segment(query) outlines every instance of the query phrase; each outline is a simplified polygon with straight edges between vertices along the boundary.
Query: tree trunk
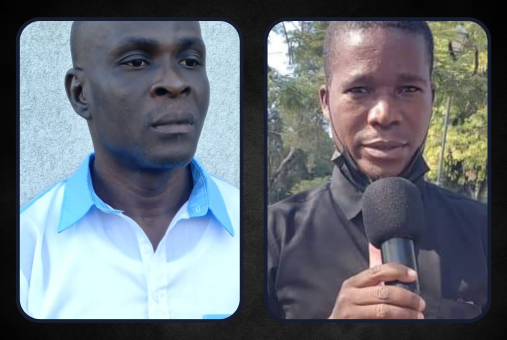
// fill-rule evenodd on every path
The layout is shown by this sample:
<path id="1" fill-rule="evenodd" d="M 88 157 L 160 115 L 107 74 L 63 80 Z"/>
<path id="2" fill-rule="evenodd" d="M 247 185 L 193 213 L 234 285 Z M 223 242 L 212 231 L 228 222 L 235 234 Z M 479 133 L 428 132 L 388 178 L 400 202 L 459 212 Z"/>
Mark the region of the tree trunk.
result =
<path id="1" fill-rule="evenodd" d="M 287 156 L 282 160 L 279 166 L 274 172 L 271 178 L 268 183 L 268 195 L 270 191 L 274 182 L 285 169 L 289 164 L 292 160 L 296 152 L 296 148 L 295 147 L 291 147 L 289 152 Z"/>
<path id="2" fill-rule="evenodd" d="M 487 187 L 487 180 L 483 180 L 477 187 L 477 188 L 474 193 L 474 198 L 475 200 L 479 200 L 483 193 L 485 188 Z"/>
<path id="3" fill-rule="evenodd" d="M 285 24 L 282 20 L 282 26 L 284 34 L 285 37 L 287 42 L 288 52 L 289 65 L 293 65 L 294 63 L 293 48 L 291 39 L 289 39 L 288 32 L 286 28 Z"/>
<path id="4" fill-rule="evenodd" d="M 437 185 L 441 185 L 443 169 L 444 167 L 444 158 L 446 139 L 447 132 L 448 126 L 449 116 L 451 101 L 451 97 L 448 97 L 447 99 L 445 116 L 444 121 L 444 128 L 441 145 L 441 149 L 438 168 L 437 179 Z"/>

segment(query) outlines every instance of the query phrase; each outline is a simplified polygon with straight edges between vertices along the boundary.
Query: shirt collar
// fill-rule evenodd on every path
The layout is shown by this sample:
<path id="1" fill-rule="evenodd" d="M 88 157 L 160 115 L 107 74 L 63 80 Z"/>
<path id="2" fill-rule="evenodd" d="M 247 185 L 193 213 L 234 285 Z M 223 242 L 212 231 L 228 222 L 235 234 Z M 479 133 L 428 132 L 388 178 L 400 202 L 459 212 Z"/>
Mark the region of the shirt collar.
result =
<path id="1" fill-rule="evenodd" d="M 62 232 L 76 223 L 94 206 L 103 211 L 109 213 L 122 213 L 123 211 L 113 209 L 101 200 L 96 194 L 94 190 L 90 172 L 90 165 L 95 156 L 92 152 L 81 164 L 73 175 L 66 180 L 65 188 L 61 211 L 60 220 L 58 226 L 58 232 Z M 234 237 L 234 231 L 227 210 L 226 206 L 220 191 L 214 181 L 195 157 L 190 164 L 193 180 L 193 189 L 190 195 L 188 203 L 188 213 L 191 218 L 204 216 L 210 211 L 215 217 L 218 222 Z"/>
<path id="2" fill-rule="evenodd" d="M 334 201 L 341 209 L 344 213 L 347 219 L 351 220 L 357 216 L 362 210 L 362 198 L 365 188 L 373 181 L 363 174 L 357 167 L 354 162 L 349 161 L 346 153 L 335 152 L 332 159 L 335 164 L 331 181 L 331 193 Z M 422 151 L 418 150 L 411 162 L 400 176 L 411 181 L 422 191 L 424 183 L 424 175 L 429 169 L 422 156 Z"/>
<path id="3" fill-rule="evenodd" d="M 348 220 L 352 220 L 362 209 L 362 192 L 352 185 L 345 177 L 341 172 L 338 167 L 335 167 L 332 176 L 330 189 L 333 200 L 340 208 L 343 212 Z"/>

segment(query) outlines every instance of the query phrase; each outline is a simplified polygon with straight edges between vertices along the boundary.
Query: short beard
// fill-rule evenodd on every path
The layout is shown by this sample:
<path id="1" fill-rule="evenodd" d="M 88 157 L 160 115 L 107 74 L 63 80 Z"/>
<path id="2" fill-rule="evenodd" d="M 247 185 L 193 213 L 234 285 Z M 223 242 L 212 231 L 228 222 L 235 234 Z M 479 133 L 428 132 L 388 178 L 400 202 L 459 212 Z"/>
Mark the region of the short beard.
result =
<path id="1" fill-rule="evenodd" d="M 144 149 L 137 147 L 129 153 L 124 153 L 120 156 L 127 167 L 132 170 L 137 172 L 146 173 L 154 173 L 165 172 L 171 170 L 175 168 L 179 168 L 187 166 L 192 161 L 192 157 L 189 159 L 166 159 L 162 160 L 158 159 Z"/>

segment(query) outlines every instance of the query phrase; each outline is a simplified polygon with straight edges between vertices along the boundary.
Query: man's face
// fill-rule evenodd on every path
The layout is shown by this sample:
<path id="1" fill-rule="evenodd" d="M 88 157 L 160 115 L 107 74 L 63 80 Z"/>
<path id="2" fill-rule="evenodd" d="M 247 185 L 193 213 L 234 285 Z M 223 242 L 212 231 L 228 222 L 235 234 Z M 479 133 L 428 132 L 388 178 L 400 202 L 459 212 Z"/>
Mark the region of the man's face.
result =
<path id="1" fill-rule="evenodd" d="M 89 50 L 84 52 L 83 70 L 85 75 L 83 94 L 86 99 L 91 117 L 89 124 L 94 144 L 109 154 L 137 167 L 148 169 L 161 169 L 188 164 L 194 155 L 209 103 L 209 85 L 205 65 L 205 47 L 201 37 L 200 27 L 197 22 L 88 22 L 87 34 L 91 34 L 93 41 Z"/>
<path id="2" fill-rule="evenodd" d="M 326 117 L 332 120 L 336 135 L 340 138 L 338 143 L 348 151 L 363 172 L 373 178 L 396 176 L 402 172 L 424 140 L 430 121 L 433 99 L 427 52 L 424 39 L 421 35 L 410 34 L 396 29 L 370 29 L 365 31 L 353 30 L 334 40 L 334 55 L 331 68 L 332 78 L 328 86 L 322 86 L 320 95 L 322 108 Z"/>

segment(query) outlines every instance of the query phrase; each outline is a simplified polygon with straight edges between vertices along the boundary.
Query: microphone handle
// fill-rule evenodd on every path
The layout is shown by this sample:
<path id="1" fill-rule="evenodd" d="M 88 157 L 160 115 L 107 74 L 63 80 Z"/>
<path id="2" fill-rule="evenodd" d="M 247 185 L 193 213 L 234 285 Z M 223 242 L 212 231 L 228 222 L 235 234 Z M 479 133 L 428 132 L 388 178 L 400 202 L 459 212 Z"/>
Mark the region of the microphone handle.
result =
<path id="1" fill-rule="evenodd" d="M 399 263 L 411 268 L 418 272 L 417 263 L 415 253 L 414 243 L 413 240 L 406 238 L 392 238 L 385 241 L 381 246 L 382 263 Z M 419 280 L 418 279 L 414 282 L 408 283 L 397 281 L 386 282 L 387 285 L 392 285 L 404 288 L 416 293 L 420 294 Z"/>

